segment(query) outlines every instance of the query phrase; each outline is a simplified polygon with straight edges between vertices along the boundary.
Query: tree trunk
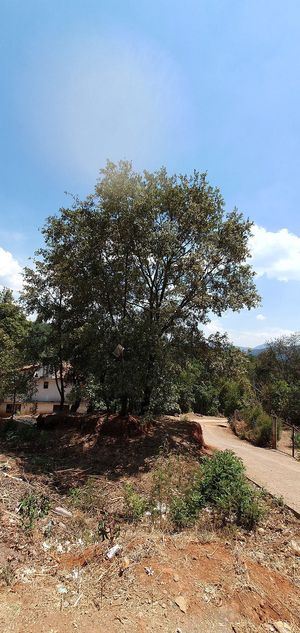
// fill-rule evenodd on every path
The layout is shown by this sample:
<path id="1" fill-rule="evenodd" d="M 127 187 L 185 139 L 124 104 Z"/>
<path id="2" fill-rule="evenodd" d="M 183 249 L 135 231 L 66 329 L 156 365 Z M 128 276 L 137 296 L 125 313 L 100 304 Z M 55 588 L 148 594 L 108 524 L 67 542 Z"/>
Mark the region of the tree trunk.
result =
<path id="1" fill-rule="evenodd" d="M 141 415 L 142 415 L 146 414 L 149 410 L 150 406 L 152 392 L 152 388 L 150 385 L 146 385 L 146 386 L 144 389 L 143 402 L 142 400 L 141 407 Z"/>
<path id="2" fill-rule="evenodd" d="M 77 398 L 73 404 L 71 406 L 70 410 L 72 413 L 76 413 L 81 403 L 81 398 Z"/>
<path id="3" fill-rule="evenodd" d="M 143 394 L 143 399 L 141 405 L 141 414 L 143 415 L 148 412 L 150 407 L 151 397 L 153 389 L 152 378 L 153 370 L 155 361 L 155 357 L 153 353 L 150 353 L 149 355 L 147 368 L 146 381 Z"/>
<path id="4" fill-rule="evenodd" d="M 127 394 L 123 394 L 121 398 L 121 403 L 120 416 L 124 417 L 125 416 L 127 415 L 128 411 L 128 396 Z"/>

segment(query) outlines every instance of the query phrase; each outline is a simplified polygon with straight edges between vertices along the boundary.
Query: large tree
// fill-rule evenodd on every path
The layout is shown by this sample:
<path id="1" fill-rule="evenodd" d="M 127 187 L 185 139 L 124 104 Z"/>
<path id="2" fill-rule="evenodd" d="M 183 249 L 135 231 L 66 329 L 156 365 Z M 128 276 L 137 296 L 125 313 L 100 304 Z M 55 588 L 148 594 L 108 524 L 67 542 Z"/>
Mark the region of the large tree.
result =
<path id="1" fill-rule="evenodd" d="M 109 162 L 101 172 L 94 194 L 82 203 L 75 199 L 71 208 L 61 209 L 60 216 L 49 217 L 43 231 L 46 246 L 37 253 L 35 270 L 26 269 L 24 298 L 28 308 L 36 310 L 40 318 L 52 324 L 58 343 L 57 356 L 66 355 L 80 374 L 96 376 L 107 401 L 121 400 L 123 413 L 130 407 L 146 411 L 150 406 L 155 393 L 165 377 L 167 367 L 171 372 L 172 358 L 180 330 L 182 336 L 197 330 L 214 314 L 219 316 L 227 309 L 238 310 L 255 306 L 258 301 L 251 268 L 247 260 L 249 255 L 248 242 L 252 225 L 236 209 L 226 215 L 219 189 L 209 186 L 206 175 L 195 172 L 191 175 L 169 176 L 164 168 L 155 173 L 135 173 L 130 162 L 121 162 L 117 165 Z M 118 344 L 119 351 L 112 355 Z"/>

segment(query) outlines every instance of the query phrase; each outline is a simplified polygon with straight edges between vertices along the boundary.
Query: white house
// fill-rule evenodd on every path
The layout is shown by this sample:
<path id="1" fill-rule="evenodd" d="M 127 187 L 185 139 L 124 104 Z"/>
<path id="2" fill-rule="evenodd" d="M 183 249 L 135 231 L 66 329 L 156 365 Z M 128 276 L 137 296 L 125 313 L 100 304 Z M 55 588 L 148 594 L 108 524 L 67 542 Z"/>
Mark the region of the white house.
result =
<path id="1" fill-rule="evenodd" d="M 60 401 L 60 395 L 57 386 L 54 374 L 45 366 L 38 365 L 25 367 L 22 370 L 34 372 L 35 389 L 30 400 L 25 402 L 17 399 L 15 406 L 15 413 L 26 415 L 44 413 L 51 413 L 59 409 Z M 12 398 L 9 397 L 0 402 L 0 417 L 5 417 L 11 414 L 13 406 Z M 73 386 L 66 379 L 65 386 L 65 393 L 66 403 L 63 408 L 69 410 L 68 397 Z M 86 406 L 82 404 L 78 411 L 86 410 Z"/>

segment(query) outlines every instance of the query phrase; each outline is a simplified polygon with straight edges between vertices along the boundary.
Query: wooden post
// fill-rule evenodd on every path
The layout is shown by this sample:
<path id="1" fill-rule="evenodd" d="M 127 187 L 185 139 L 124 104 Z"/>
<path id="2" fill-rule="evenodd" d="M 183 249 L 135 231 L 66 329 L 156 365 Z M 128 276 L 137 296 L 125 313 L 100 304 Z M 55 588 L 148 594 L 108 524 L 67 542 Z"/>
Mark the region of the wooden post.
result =
<path id="1" fill-rule="evenodd" d="M 292 456 L 294 459 L 295 455 L 295 428 L 293 425 L 292 430 Z"/>
<path id="2" fill-rule="evenodd" d="M 276 450 L 277 448 L 277 418 L 275 415 L 273 418 L 273 427 L 272 448 Z"/>

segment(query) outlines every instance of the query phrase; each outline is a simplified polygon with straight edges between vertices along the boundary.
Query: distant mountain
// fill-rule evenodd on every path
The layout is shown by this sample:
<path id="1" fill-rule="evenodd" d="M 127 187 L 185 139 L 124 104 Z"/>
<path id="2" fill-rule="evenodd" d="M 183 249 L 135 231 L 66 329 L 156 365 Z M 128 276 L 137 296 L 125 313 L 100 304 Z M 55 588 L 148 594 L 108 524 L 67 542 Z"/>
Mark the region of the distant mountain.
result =
<path id="1" fill-rule="evenodd" d="M 249 353 L 254 356 L 256 356 L 263 352 L 267 347 L 267 344 L 262 344 L 253 348 L 241 346 L 239 346 L 239 349 L 244 352 Z"/>
<path id="2" fill-rule="evenodd" d="M 259 355 L 261 353 L 267 348 L 267 344 L 261 344 L 261 345 L 254 347 L 256 348 L 251 349 L 251 354 L 255 356 Z"/>

